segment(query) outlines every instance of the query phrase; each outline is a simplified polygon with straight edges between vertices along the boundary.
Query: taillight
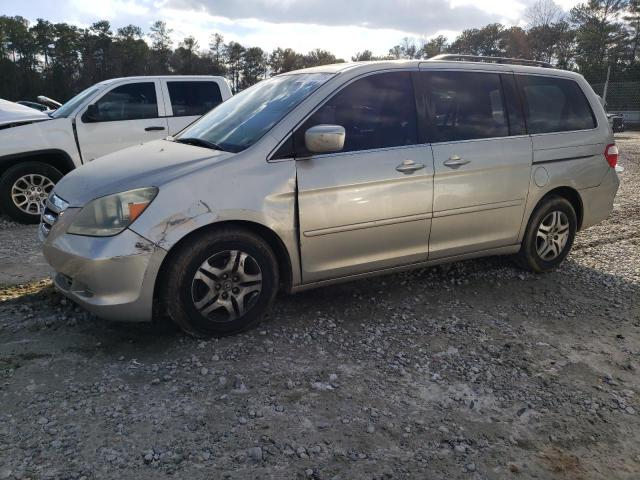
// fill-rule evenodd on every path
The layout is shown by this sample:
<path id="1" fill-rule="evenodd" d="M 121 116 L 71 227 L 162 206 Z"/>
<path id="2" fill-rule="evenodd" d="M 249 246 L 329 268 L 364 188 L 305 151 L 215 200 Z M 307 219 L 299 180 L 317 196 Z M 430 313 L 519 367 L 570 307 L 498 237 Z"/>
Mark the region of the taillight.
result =
<path id="1" fill-rule="evenodd" d="M 612 168 L 615 168 L 617 164 L 619 152 L 617 147 L 615 144 L 611 144 L 607 146 L 604 154 L 607 161 Z"/>

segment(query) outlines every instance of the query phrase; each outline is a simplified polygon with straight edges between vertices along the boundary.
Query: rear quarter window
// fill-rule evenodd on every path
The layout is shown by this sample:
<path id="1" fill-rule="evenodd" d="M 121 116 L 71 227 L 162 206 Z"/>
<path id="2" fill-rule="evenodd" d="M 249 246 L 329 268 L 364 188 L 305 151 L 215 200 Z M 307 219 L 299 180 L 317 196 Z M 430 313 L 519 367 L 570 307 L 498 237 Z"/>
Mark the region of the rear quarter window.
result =
<path id="1" fill-rule="evenodd" d="M 221 103 L 222 99 L 220 88 L 216 82 L 206 81 L 168 81 L 167 84 L 174 116 L 200 116 L 206 113 Z"/>
<path id="2" fill-rule="evenodd" d="M 573 80 L 560 78 L 528 75 L 518 75 L 517 79 L 522 93 L 526 120 L 529 133 L 534 134 L 592 129 L 596 127 L 596 119 L 585 95 L 580 86 Z"/>

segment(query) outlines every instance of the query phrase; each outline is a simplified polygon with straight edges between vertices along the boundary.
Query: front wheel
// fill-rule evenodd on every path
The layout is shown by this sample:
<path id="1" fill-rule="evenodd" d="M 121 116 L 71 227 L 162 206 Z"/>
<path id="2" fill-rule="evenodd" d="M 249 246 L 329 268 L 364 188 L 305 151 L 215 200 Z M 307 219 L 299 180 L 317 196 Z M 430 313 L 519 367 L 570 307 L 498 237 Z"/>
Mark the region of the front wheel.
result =
<path id="1" fill-rule="evenodd" d="M 518 255 L 518 263 L 525 268 L 537 273 L 547 272 L 554 269 L 563 262 L 571 250 L 577 229 L 577 216 L 571 203 L 563 197 L 553 196 L 544 200 L 534 211 L 531 217 L 524 236 L 521 249 Z"/>
<path id="2" fill-rule="evenodd" d="M 271 305 L 277 292 L 279 280 L 277 260 L 269 245 L 261 238 L 250 231 L 224 228 L 216 231 L 200 235 L 186 241 L 172 257 L 166 273 L 166 279 L 161 299 L 164 303 L 170 316 L 177 325 L 189 334 L 201 337 L 230 335 L 250 328 L 257 324 Z"/>
<path id="3" fill-rule="evenodd" d="M 62 173 L 50 165 L 40 162 L 30 161 L 17 164 L 6 170 L 0 179 L 0 209 L 13 219 L 21 223 L 34 224 L 39 222 L 46 200 L 57 182 L 63 177 Z"/>

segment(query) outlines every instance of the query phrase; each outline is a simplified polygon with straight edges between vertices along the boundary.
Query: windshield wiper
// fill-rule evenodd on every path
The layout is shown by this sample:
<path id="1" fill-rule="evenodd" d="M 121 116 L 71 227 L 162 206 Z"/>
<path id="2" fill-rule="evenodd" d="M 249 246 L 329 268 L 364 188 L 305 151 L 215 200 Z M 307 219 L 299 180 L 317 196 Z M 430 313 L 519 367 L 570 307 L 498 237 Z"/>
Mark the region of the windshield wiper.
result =
<path id="1" fill-rule="evenodd" d="M 174 139 L 175 142 L 182 143 L 190 145 L 203 147 L 215 150 L 226 151 L 219 145 L 213 142 L 206 140 L 198 138 L 192 137 L 188 137 L 186 138 L 182 138 Z"/>

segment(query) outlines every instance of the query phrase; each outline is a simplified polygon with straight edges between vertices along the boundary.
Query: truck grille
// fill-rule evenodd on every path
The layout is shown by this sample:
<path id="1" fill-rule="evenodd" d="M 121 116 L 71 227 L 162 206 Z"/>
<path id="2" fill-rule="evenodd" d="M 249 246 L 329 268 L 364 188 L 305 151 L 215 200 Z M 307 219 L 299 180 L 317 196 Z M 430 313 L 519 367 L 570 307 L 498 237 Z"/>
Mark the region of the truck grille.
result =
<path id="1" fill-rule="evenodd" d="M 40 228 L 44 237 L 46 238 L 62 213 L 68 208 L 69 204 L 65 201 L 53 193 L 52 193 L 46 203 L 44 211 L 42 215 Z"/>

